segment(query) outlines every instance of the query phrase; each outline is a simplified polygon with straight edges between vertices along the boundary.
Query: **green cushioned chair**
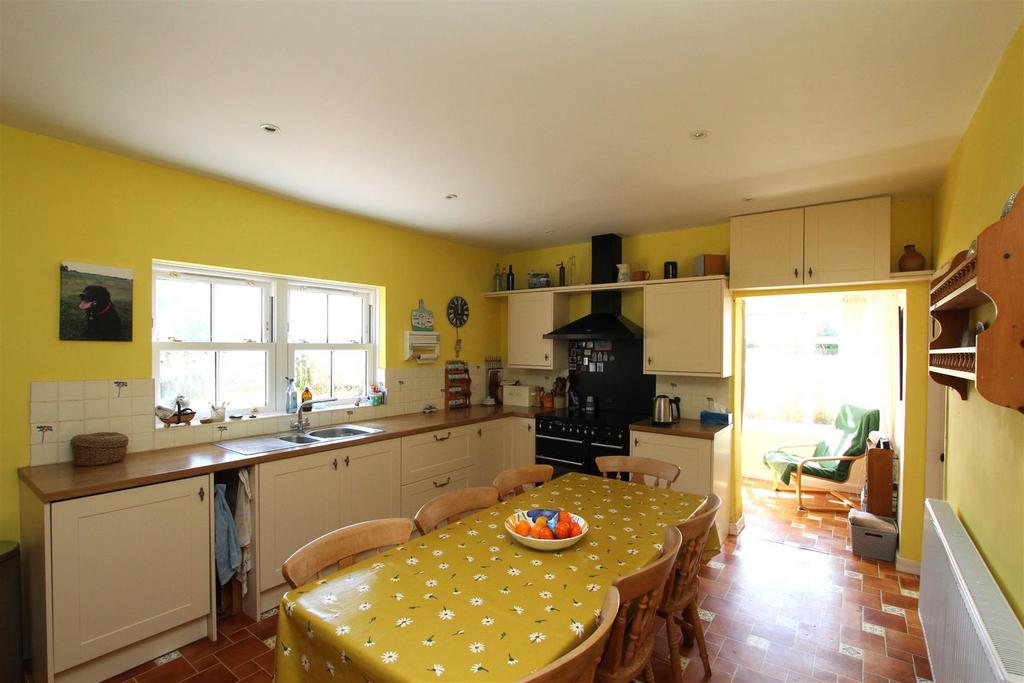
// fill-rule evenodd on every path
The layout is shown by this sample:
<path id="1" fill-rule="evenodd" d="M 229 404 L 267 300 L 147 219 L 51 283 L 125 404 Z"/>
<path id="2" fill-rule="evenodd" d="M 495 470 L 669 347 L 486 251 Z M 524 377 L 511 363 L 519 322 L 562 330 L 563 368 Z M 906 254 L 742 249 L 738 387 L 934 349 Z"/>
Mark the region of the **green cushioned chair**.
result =
<path id="1" fill-rule="evenodd" d="M 834 431 L 828 438 L 816 444 L 784 446 L 766 453 L 763 459 L 764 464 L 772 469 L 776 491 L 780 481 L 787 485 L 795 478 L 799 509 L 829 511 L 847 509 L 834 507 L 809 507 L 804 505 L 802 479 L 804 475 L 840 483 L 846 482 L 849 478 L 853 463 L 867 454 L 869 433 L 878 430 L 880 419 L 879 411 L 846 404 L 842 406 L 836 418 Z M 860 508 L 856 502 L 835 491 L 828 492 L 846 506 Z M 802 456 L 785 449 L 814 448 L 811 456 Z"/>

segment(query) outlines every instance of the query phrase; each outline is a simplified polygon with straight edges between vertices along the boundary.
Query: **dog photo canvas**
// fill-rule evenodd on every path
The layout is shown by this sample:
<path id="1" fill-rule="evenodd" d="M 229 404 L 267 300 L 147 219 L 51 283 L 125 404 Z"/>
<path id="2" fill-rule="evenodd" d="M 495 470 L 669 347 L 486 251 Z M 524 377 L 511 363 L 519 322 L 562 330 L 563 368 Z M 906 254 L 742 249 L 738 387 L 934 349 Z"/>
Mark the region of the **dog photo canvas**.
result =
<path id="1" fill-rule="evenodd" d="M 132 341 L 132 316 L 133 274 L 131 269 L 70 262 L 62 262 L 61 267 L 59 340 L 86 341 Z"/>

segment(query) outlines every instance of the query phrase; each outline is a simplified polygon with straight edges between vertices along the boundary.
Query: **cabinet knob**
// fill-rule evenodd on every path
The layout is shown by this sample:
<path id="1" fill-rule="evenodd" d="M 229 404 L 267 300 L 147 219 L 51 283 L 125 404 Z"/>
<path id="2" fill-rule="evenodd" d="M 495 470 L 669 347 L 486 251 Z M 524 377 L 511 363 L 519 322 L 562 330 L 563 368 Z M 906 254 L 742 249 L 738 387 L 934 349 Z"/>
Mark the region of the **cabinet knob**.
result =
<path id="1" fill-rule="evenodd" d="M 810 267 L 808 269 L 808 275 L 809 277 L 813 277 L 813 269 L 814 268 Z"/>
<path id="2" fill-rule="evenodd" d="M 432 481 L 434 488 L 443 488 L 451 483 L 451 475 L 443 482 L 439 483 L 436 481 Z"/>
<path id="3" fill-rule="evenodd" d="M 201 487 L 198 492 L 198 496 L 201 502 L 205 499 L 205 491 L 203 487 Z"/>
<path id="4" fill-rule="evenodd" d="M 332 468 L 336 470 L 338 469 L 338 461 L 336 458 L 332 460 Z"/>
<path id="5" fill-rule="evenodd" d="M 799 269 L 795 267 L 793 273 L 794 271 L 794 277 L 797 278 L 799 277 Z"/>
<path id="6" fill-rule="evenodd" d="M 346 467 L 350 466 L 350 456 L 346 456 L 344 461 L 346 466 Z"/>
<path id="7" fill-rule="evenodd" d="M 527 427 L 527 431 L 532 431 L 532 424 L 528 424 Z"/>
<path id="8" fill-rule="evenodd" d="M 638 447 L 639 443 L 638 442 L 638 438 L 634 438 L 634 447 Z"/>
<path id="9" fill-rule="evenodd" d="M 477 431 L 478 437 L 482 437 L 482 429 L 477 428 L 479 429 Z"/>
<path id="10" fill-rule="evenodd" d="M 451 433 L 450 431 L 443 437 L 439 437 L 437 434 L 433 435 L 434 440 L 437 441 L 443 441 L 447 440 L 451 437 Z"/>
<path id="11" fill-rule="evenodd" d="M 549 354 L 545 353 L 544 356 L 544 360 L 547 361 L 549 360 Z"/>
<path id="12" fill-rule="evenodd" d="M 650 356 L 648 356 L 647 359 L 647 363 L 648 365 L 652 364 L 653 360 L 654 359 Z"/>

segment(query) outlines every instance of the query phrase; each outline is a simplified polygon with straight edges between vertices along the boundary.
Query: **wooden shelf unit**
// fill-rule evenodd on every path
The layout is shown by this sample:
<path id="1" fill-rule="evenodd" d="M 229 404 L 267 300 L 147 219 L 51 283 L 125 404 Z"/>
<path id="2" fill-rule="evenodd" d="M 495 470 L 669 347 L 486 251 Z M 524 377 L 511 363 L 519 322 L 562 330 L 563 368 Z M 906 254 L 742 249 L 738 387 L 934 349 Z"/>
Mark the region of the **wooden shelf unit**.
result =
<path id="1" fill-rule="evenodd" d="M 951 268 L 931 282 L 930 312 L 940 331 L 930 343 L 929 370 L 932 379 L 955 390 L 963 400 L 967 397 L 968 382 L 975 382 L 978 393 L 987 400 L 1024 413 L 1024 298 L 1021 294 L 1024 290 L 1024 187 L 1010 213 L 988 227 L 978 236 L 976 253 L 970 257 L 965 250 L 953 257 Z M 996 317 L 991 326 L 977 335 L 976 347 L 963 347 L 964 332 L 971 323 L 971 310 L 989 303 L 995 304 Z"/>

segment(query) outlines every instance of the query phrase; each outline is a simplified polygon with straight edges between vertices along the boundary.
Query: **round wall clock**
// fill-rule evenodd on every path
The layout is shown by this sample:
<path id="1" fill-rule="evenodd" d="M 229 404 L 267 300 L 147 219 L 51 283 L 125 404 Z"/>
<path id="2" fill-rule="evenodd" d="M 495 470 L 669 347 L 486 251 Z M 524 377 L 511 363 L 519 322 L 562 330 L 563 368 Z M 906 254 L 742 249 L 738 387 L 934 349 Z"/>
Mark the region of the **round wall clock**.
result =
<path id="1" fill-rule="evenodd" d="M 468 304 L 464 298 L 460 296 L 455 296 L 448 301 L 447 310 L 447 316 L 450 323 L 457 328 L 464 326 L 468 320 L 469 314 L 469 308 Z"/>

